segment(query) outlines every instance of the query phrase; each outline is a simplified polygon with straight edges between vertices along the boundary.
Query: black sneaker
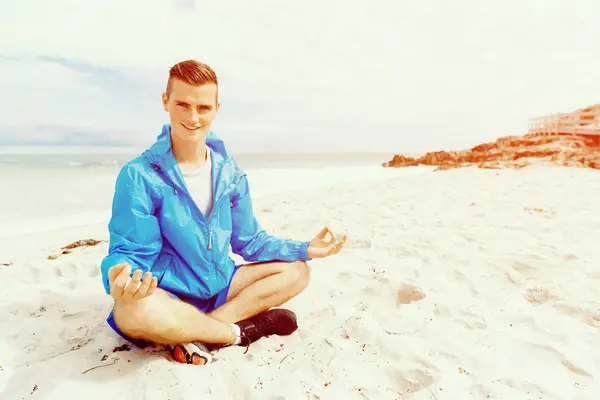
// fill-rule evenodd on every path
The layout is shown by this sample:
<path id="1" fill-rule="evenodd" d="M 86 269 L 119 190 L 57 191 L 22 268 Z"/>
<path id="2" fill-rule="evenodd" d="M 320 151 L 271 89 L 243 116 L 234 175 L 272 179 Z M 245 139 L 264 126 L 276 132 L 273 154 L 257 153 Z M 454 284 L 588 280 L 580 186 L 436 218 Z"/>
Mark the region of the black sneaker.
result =
<path id="1" fill-rule="evenodd" d="M 262 313 L 237 323 L 240 328 L 241 334 L 241 341 L 240 346 L 245 346 L 247 353 L 249 345 L 263 337 L 274 335 L 286 336 L 292 334 L 298 327 L 295 313 L 290 310 L 284 309 L 271 309 Z"/>

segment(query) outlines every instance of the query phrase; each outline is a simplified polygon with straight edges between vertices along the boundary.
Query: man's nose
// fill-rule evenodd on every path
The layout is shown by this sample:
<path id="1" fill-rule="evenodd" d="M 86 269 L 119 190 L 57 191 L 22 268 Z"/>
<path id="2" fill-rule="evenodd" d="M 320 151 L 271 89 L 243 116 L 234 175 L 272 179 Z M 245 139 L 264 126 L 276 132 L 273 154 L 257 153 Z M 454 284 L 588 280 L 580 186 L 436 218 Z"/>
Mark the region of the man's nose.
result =
<path id="1" fill-rule="evenodd" d="M 199 114 L 196 109 L 192 109 L 189 116 L 189 121 L 193 123 L 198 123 L 199 121 Z"/>

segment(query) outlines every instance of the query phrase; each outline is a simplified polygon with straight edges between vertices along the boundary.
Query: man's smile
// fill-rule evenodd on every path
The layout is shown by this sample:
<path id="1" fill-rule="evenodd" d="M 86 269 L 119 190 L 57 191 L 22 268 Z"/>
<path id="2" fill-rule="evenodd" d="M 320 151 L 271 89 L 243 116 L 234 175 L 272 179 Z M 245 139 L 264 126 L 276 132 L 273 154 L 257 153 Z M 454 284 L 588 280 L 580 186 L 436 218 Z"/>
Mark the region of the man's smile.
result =
<path id="1" fill-rule="evenodd" d="M 181 125 L 187 130 L 193 133 L 200 129 L 201 129 L 202 126 L 191 126 L 184 124 Z"/>

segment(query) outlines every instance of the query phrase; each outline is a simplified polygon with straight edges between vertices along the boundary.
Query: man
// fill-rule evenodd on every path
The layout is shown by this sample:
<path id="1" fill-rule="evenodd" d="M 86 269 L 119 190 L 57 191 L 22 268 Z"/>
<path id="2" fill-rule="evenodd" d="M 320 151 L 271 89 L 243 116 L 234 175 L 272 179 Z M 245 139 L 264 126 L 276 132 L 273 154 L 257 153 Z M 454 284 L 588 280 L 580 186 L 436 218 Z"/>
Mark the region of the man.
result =
<path id="1" fill-rule="evenodd" d="M 210 362 L 212 358 L 207 346 L 249 345 L 262 337 L 275 334 L 288 335 L 297 330 L 296 315 L 290 310 L 275 308 L 302 292 L 309 282 L 309 271 L 306 261 L 339 253 L 346 240 L 345 236 L 338 241 L 326 227 L 310 241 L 281 239 L 265 233 L 254 217 L 248 182 L 245 174 L 220 140 L 209 130 L 219 109 L 217 76 L 210 66 L 189 59 L 171 67 L 166 90 L 162 96 L 163 106 L 170 119 L 153 145 L 141 155 L 124 165 L 117 178 L 109 227 L 110 243 L 108 255 L 100 263 L 105 290 L 114 298 L 114 307 L 107 320 L 116 332 L 136 345 L 162 344 L 170 346 L 177 362 L 200 364 Z M 236 266 L 229 255 L 229 248 L 251 264 Z"/>

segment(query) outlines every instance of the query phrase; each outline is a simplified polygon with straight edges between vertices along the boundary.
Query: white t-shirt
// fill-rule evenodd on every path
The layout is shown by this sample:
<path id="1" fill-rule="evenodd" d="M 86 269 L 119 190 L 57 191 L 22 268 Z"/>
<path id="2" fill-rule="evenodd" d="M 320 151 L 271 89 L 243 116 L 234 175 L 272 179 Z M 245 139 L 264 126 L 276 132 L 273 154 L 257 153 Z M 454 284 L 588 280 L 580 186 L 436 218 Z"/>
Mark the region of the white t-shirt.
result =
<path id="1" fill-rule="evenodd" d="M 194 200 L 207 219 L 209 218 L 212 211 L 213 196 L 212 185 L 212 169 L 210 148 L 207 147 L 205 164 L 194 168 L 181 168 L 186 184 L 191 195 Z"/>

